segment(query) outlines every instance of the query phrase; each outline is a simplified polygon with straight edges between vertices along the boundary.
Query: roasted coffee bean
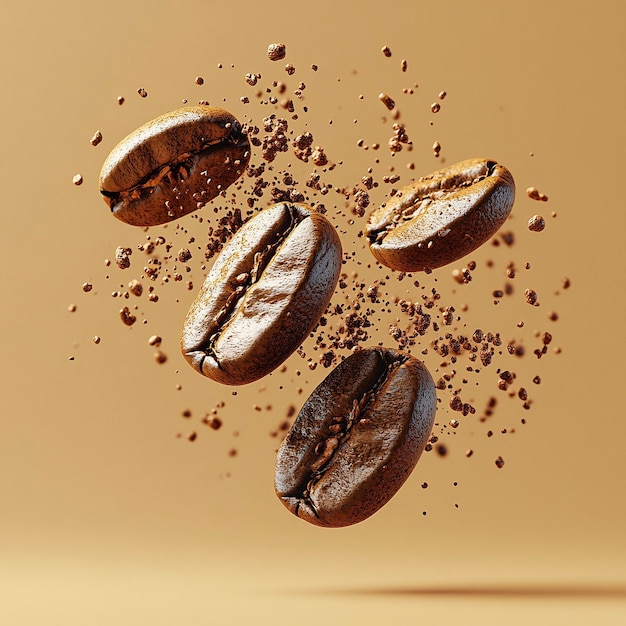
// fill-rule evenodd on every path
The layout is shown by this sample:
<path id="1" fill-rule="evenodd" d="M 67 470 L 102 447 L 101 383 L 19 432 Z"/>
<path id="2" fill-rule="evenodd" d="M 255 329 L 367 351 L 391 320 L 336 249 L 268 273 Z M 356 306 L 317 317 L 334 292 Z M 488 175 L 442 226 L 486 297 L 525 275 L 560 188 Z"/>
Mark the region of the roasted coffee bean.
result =
<path id="1" fill-rule="evenodd" d="M 186 318 L 181 341 L 182 352 L 192 367 L 209 378 L 225 384 L 238 385 L 254 381 L 272 372 L 300 346 L 318 322 L 333 294 L 338 280 L 342 255 L 341 244 L 334 227 L 324 216 L 299 203 L 278 203 L 262 211 L 243 226 L 223 249 L 210 271 Z"/>
<path id="2" fill-rule="evenodd" d="M 292 513 L 317 526 L 340 527 L 357 523 L 369 517 L 387 503 L 409 476 L 423 451 L 432 430 L 436 407 L 436 393 L 433 379 L 422 362 L 408 354 L 385 348 L 370 348 L 355 352 L 332 371 L 307 400 L 279 449 L 275 475 L 275 491 L 282 502 Z"/>
<path id="3" fill-rule="evenodd" d="M 232 184 L 242 175 L 249 160 L 250 148 L 247 136 L 234 116 L 223 109 L 209 106 L 190 106 L 162 115 L 137 129 L 118 144 L 104 162 L 100 176 L 100 190 L 111 210 L 117 218 L 131 225 L 148 226 L 163 224 L 183 216 L 200 208 Z"/>
<path id="4" fill-rule="evenodd" d="M 473 251 L 493 236 L 506 220 L 514 203 L 515 187 L 512 175 L 506 168 L 492 160 L 470 159 L 448 167 L 420 179 L 403 189 L 389 202 L 372 213 L 367 228 L 370 250 L 378 261 L 389 268 L 400 271 L 428 271 L 456 261 Z"/>

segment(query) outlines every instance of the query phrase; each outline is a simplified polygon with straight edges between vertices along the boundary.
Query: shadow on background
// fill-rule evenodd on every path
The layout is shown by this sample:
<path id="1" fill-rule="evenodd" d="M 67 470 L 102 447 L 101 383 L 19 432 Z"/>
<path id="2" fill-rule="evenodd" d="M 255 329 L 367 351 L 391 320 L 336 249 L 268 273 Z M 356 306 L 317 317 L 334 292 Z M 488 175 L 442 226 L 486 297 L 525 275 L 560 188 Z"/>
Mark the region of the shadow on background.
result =
<path id="1" fill-rule="evenodd" d="M 475 586 L 477 587 L 465 586 L 431 587 L 426 586 L 387 588 L 342 588 L 311 590 L 301 590 L 302 593 L 339 595 L 354 595 L 375 597 L 408 596 L 476 597 L 481 598 L 491 597 L 498 598 L 558 598 L 605 599 L 610 598 L 626 600 L 626 586 L 569 585 L 565 584 L 559 585 L 547 584 L 545 585 Z"/>

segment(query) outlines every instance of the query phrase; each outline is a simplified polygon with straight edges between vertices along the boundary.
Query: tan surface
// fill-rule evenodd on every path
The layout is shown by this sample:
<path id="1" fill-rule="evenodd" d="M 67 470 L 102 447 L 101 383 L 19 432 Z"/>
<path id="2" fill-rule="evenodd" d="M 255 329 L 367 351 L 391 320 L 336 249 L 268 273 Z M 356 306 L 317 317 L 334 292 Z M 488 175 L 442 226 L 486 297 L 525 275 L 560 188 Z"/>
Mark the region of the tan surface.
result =
<path id="1" fill-rule="evenodd" d="M 624 214 L 621 195 L 624 158 L 624 17 L 617 2 L 448 2 L 362 3 L 352 12 L 338 2 L 318 2 L 299 12 L 292 3 L 122 2 L 38 2 L 4 7 L 1 30 L 4 94 L 2 101 L 3 248 L 2 371 L 0 458 L 0 623 L 5 624 L 212 624 L 427 623 L 588 624 L 619 624 L 626 620 L 626 470 L 623 449 L 626 427 L 622 398 Z M 108 295 L 141 272 L 138 252 L 126 273 L 103 265 L 119 245 L 137 246 L 145 234 L 111 218 L 97 192 L 97 175 L 107 153 L 127 132 L 163 112 L 202 98 L 258 121 L 274 109 L 238 101 L 256 92 L 243 81 L 247 72 L 261 72 L 260 87 L 287 80 L 291 92 L 302 79 L 309 111 L 293 129 L 311 131 L 333 160 L 345 159 L 329 179 L 337 186 L 354 186 L 373 161 L 373 152 L 356 148 L 359 137 L 385 144 L 391 133 L 378 93 L 386 90 L 399 104 L 416 149 L 396 157 L 403 180 L 438 168 L 430 147 L 438 139 L 447 163 L 475 156 L 497 158 L 513 172 L 519 189 L 513 217 L 518 240 L 511 252 L 490 247 L 474 255 L 482 270 L 462 294 L 472 306 L 467 322 L 515 336 L 517 319 L 525 319 L 528 329 L 550 330 L 563 351 L 537 362 L 531 351 L 515 366 L 525 380 L 540 371 L 543 383 L 532 387 L 533 407 L 522 415 L 519 401 L 504 405 L 493 420 L 494 437 L 471 415 L 451 437 L 448 458 L 425 455 L 407 484 L 381 512 L 357 527 L 333 531 L 311 527 L 286 513 L 271 487 L 277 441 L 267 434 L 281 422 L 290 403 L 299 405 L 323 374 L 322 367 L 311 375 L 297 355 L 290 359 L 287 372 L 232 394 L 193 373 L 178 354 L 177 336 L 192 295 L 181 283 L 159 287 L 159 304 L 141 302 L 140 322 L 128 330 L 117 318 L 121 301 Z M 502 270 L 510 255 L 519 264 L 530 261 L 533 269 L 517 282 L 516 296 L 494 308 L 490 293 L 504 284 Z M 224 398 L 224 427 L 216 433 L 200 423 L 200 417 Z M 476 405 L 496 393 L 494 368 L 477 378 Z M 157 366 L 146 338 L 161 333 L 168 363 Z M 286 41 L 287 59 L 273 65 L 264 54 L 270 41 Z M 524 286 L 535 287 L 543 300 L 541 309 L 530 309 L 521 296 Z M 537 211 L 549 223 L 542 234 L 528 233 L 523 225 Z M 547 204 L 530 201 L 523 191 L 531 185 L 550 196 Z M 432 275 L 441 289 L 454 289 L 448 267 Z M 443 88 L 449 93 L 436 116 L 428 108 Z M 382 178 L 390 158 L 383 146 L 377 177 Z M 556 297 L 563 275 L 571 278 L 572 288 Z M 196 258 L 192 275 L 197 289 L 203 278 Z M 105 138 L 98 147 L 88 143 L 97 128 Z M 323 201 L 341 207 L 341 197 L 332 191 Z M 409 285 L 391 280 L 389 287 L 400 295 Z M 297 68 L 291 79 L 281 68 L 288 61 Z M 85 177 L 81 188 L 70 182 L 77 171 Z M 499 471 L 492 462 L 501 453 L 507 464 Z M 181 225 L 193 231 L 198 222 L 188 217 Z M 311 169 L 297 165 L 301 184 Z M 559 322 L 546 321 L 551 309 L 559 311 Z M 193 444 L 184 437 L 193 429 L 200 434 Z M 413 97 L 400 90 L 419 82 Z M 82 293 L 85 280 L 94 283 L 94 292 Z M 393 49 L 389 60 L 380 53 L 383 44 Z M 483 269 L 491 256 L 500 270 Z M 406 75 L 398 69 L 402 58 L 409 60 Z M 498 432 L 516 423 L 514 436 Z M 462 452 L 471 445 L 476 453 L 470 460 Z M 175 233 L 176 246 L 189 235 Z"/>

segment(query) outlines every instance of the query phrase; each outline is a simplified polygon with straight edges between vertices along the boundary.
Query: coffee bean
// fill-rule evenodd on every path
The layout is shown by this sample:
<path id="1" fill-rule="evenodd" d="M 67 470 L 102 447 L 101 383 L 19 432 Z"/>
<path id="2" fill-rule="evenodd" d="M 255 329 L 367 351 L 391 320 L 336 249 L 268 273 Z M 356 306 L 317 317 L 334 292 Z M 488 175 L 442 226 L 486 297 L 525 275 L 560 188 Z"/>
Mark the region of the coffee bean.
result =
<path id="1" fill-rule="evenodd" d="M 208 106 L 194 106 L 179 109 L 161 116 L 138 128 L 115 147 L 104 162 L 100 176 L 100 190 L 111 210 L 117 218 L 131 225 L 148 226 L 162 224 L 183 216 L 200 208 L 237 180 L 244 171 L 250 156 L 249 140 L 237 120 L 225 110 Z"/>
<path id="2" fill-rule="evenodd" d="M 386 504 L 406 480 L 415 466 L 430 436 L 436 409 L 436 393 L 433 379 L 422 362 L 408 354 L 385 348 L 370 348 L 355 352 L 332 371 L 307 400 L 278 451 L 275 476 L 275 490 L 284 505 L 294 514 L 315 525 L 329 527 L 347 526 L 364 520 Z"/>
<path id="3" fill-rule="evenodd" d="M 428 271 L 456 261 L 473 251 L 493 236 L 506 220 L 512 208 L 515 192 L 515 185 L 511 172 L 494 161 L 479 159 L 470 159 L 448 167 L 420 179 L 403 189 L 389 202 L 372 213 L 367 228 L 370 250 L 378 261 L 389 268 L 400 271 Z"/>
<path id="4" fill-rule="evenodd" d="M 338 280 L 342 253 L 340 240 L 332 224 L 324 217 L 303 204 L 278 203 L 262 211 L 241 228 L 218 256 L 186 318 L 181 341 L 182 352 L 192 367 L 209 378 L 225 384 L 238 385 L 254 381 L 272 372 L 301 345 L 318 322 L 333 294 Z"/>

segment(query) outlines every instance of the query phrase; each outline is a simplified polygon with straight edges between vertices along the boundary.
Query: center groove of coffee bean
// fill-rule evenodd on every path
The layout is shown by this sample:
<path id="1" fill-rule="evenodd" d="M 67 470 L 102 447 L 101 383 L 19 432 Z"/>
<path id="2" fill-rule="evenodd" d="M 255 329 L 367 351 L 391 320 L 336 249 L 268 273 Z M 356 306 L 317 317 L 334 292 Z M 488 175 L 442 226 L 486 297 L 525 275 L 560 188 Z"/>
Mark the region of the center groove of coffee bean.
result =
<path id="1" fill-rule="evenodd" d="M 317 511 L 311 497 L 311 492 L 315 486 L 322 478 L 334 455 L 350 436 L 355 425 L 367 419 L 368 412 L 378 395 L 380 390 L 393 371 L 397 369 L 406 361 L 406 356 L 389 362 L 387 354 L 383 356 L 388 363 L 372 387 L 358 399 L 353 400 L 351 411 L 345 416 L 334 417 L 327 430 L 327 437 L 316 444 L 315 451 L 319 458 L 311 465 L 309 475 L 304 489 L 301 494 L 293 494 L 303 502 L 318 516 Z M 296 515 L 300 505 L 299 501 L 296 510 Z"/>
<path id="2" fill-rule="evenodd" d="M 264 250 L 255 252 L 253 260 L 253 264 L 249 271 L 239 274 L 235 280 L 237 286 L 229 296 L 222 308 L 217 313 L 214 319 L 218 331 L 209 337 L 207 346 L 204 350 L 206 355 L 199 367 L 202 372 L 204 359 L 211 355 L 220 368 L 219 360 L 215 351 L 215 347 L 220 335 L 242 305 L 246 291 L 261 279 L 263 272 L 284 241 L 307 216 L 301 214 L 292 205 L 287 205 L 289 214 L 289 222 L 283 230 L 274 233 L 275 239 L 273 243 L 267 245 Z"/>
<path id="3" fill-rule="evenodd" d="M 455 194 L 459 191 L 476 184 L 492 175 L 497 164 L 495 161 L 487 161 L 485 169 L 480 174 L 471 176 L 469 172 L 462 174 L 443 177 L 439 180 L 432 181 L 432 179 L 425 178 L 415 184 L 418 189 L 418 193 L 410 205 L 405 205 L 398 194 L 399 201 L 385 224 L 381 224 L 380 228 L 370 230 L 367 235 L 371 243 L 381 243 L 387 235 L 402 224 L 418 217 L 425 212 L 430 204 L 435 201 L 444 199 Z"/>

